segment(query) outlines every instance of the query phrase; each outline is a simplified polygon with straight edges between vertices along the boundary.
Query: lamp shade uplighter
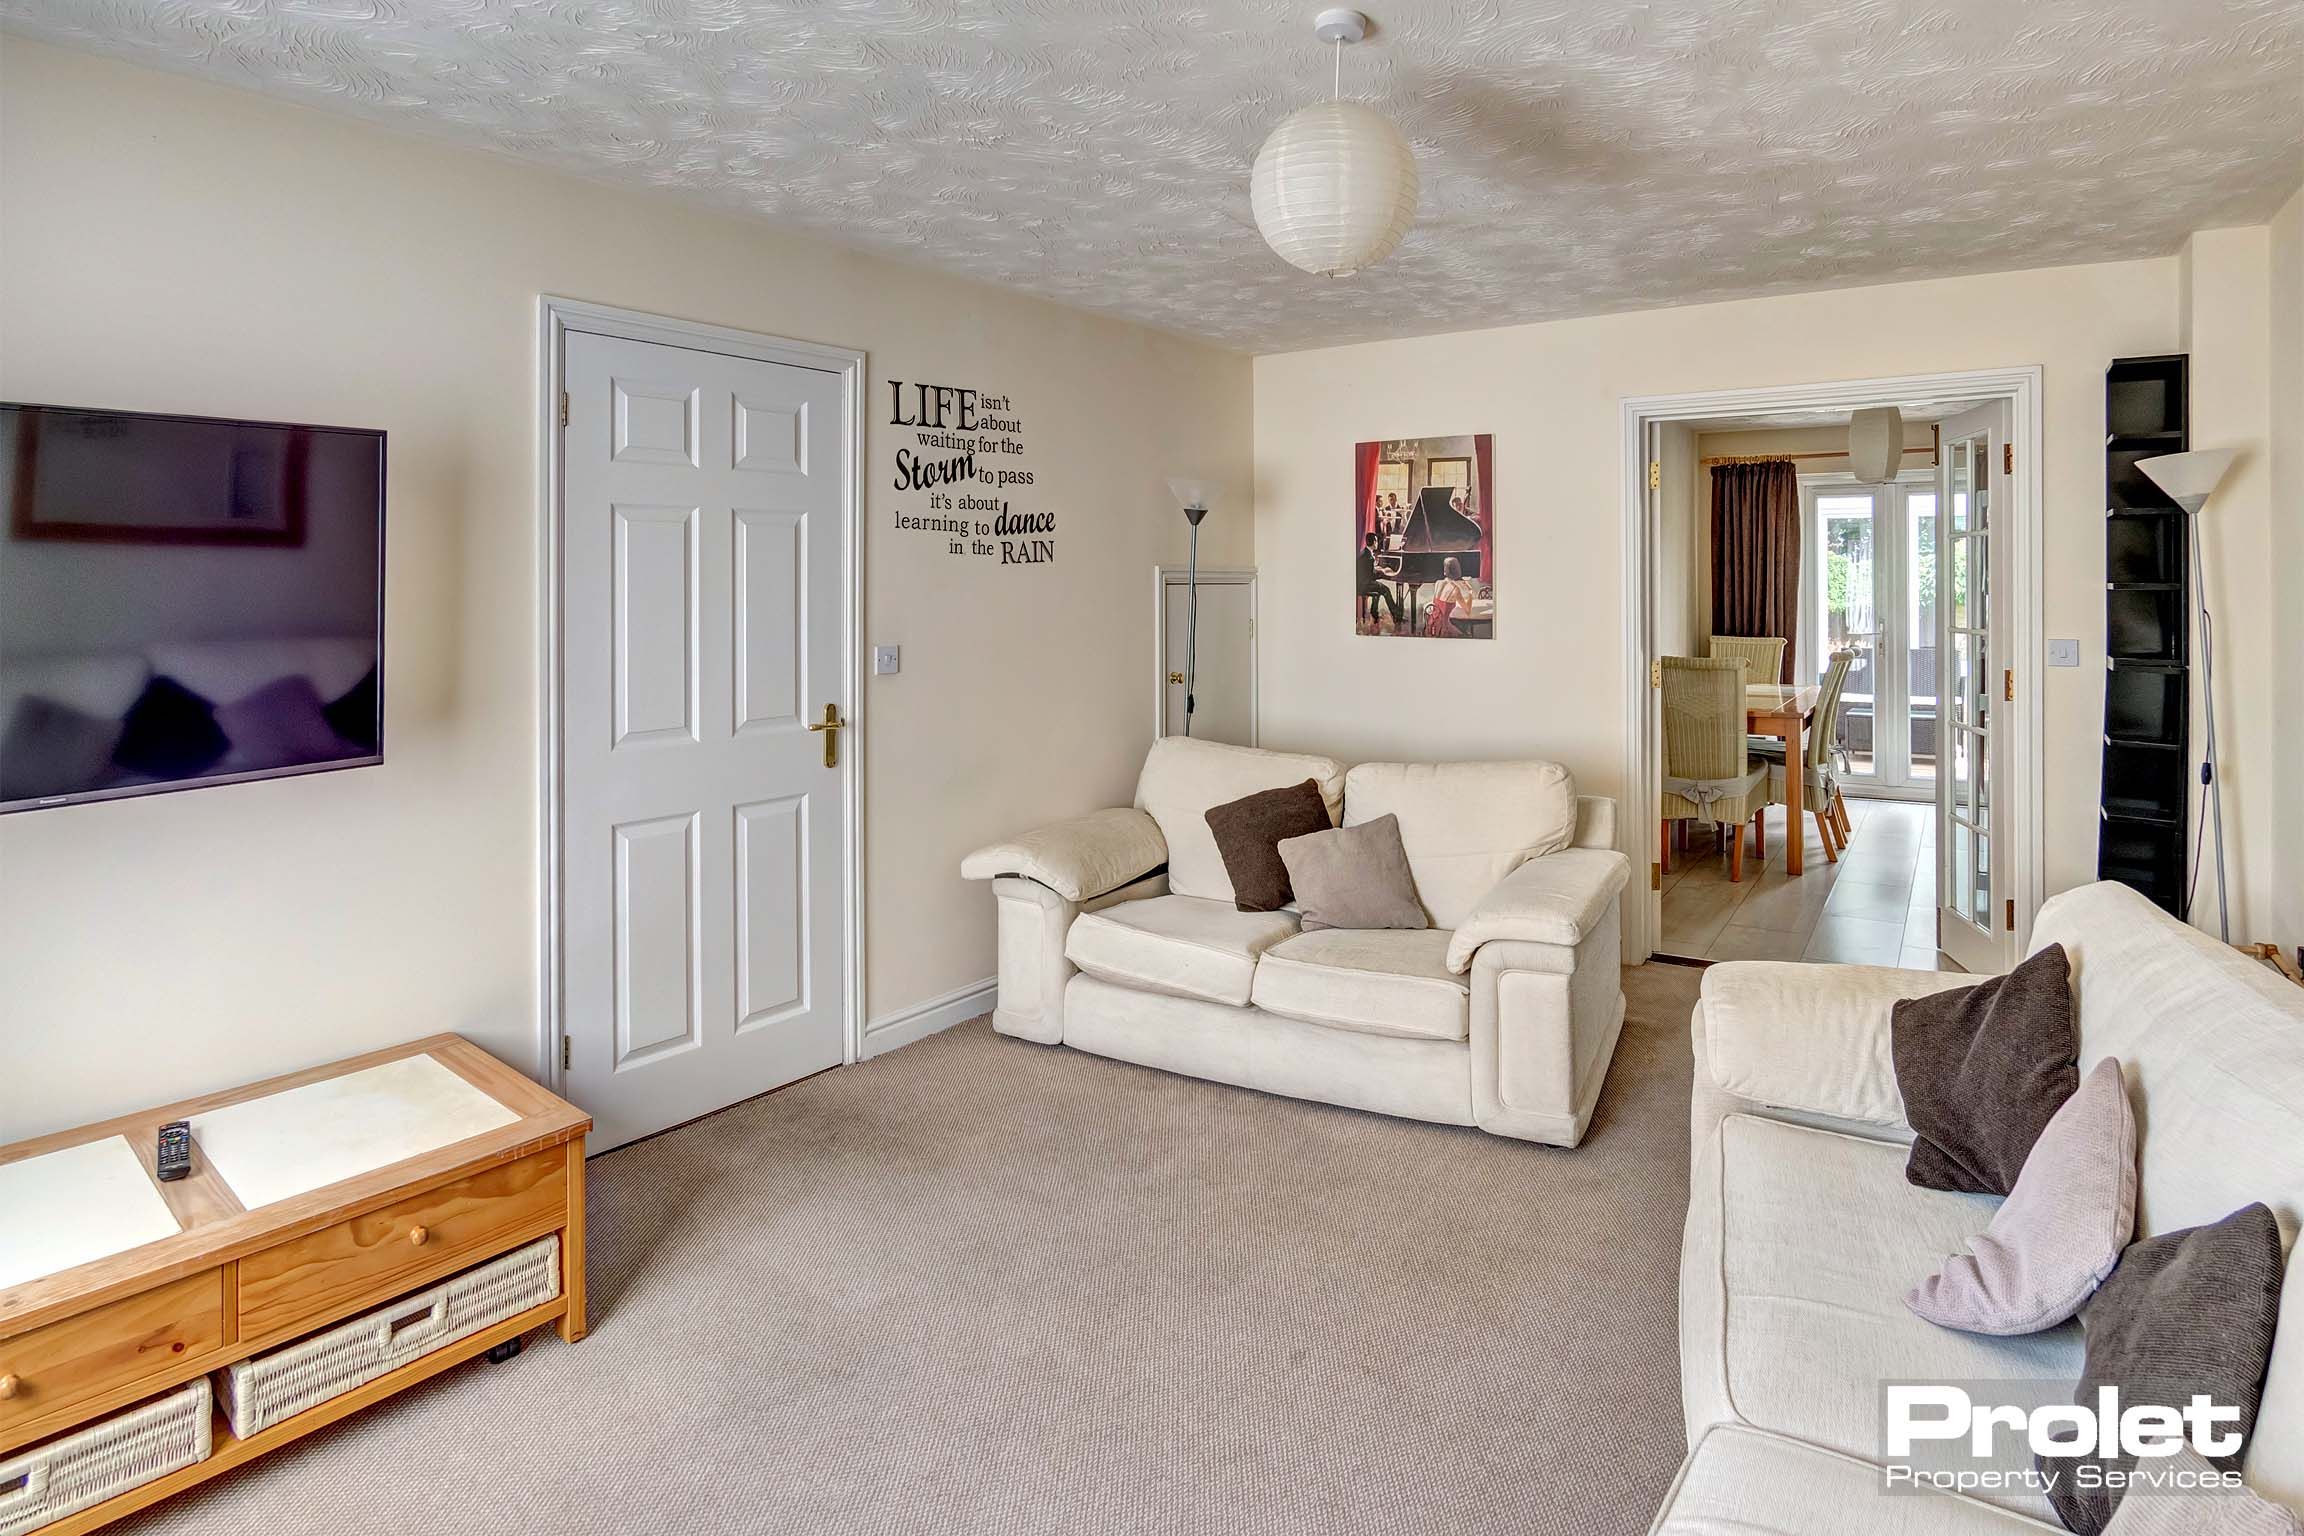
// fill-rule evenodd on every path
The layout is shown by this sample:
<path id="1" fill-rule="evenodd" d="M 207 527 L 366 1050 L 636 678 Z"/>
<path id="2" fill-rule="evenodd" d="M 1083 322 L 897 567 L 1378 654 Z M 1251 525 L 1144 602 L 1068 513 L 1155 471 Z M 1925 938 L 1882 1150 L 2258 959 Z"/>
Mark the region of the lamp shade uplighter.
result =
<path id="1" fill-rule="evenodd" d="M 1191 478 L 1170 478 L 1167 483 L 1171 493 L 1180 507 L 1187 509 L 1207 509 L 1211 503 L 1211 486 L 1206 482 Z"/>
<path id="2" fill-rule="evenodd" d="M 2149 477 L 2166 495 L 2187 513 L 2198 513 L 2237 456 L 2236 450 L 2226 448 L 2194 451 L 2146 458 L 2136 462 L 2136 467 Z"/>
<path id="3" fill-rule="evenodd" d="M 1414 219 L 1420 184 L 1413 151 L 1394 125 L 1380 113 L 1357 103 L 1333 100 L 1302 108 L 1283 121 L 1266 140 L 1253 165 L 1250 200 L 1258 228 L 1275 252 L 1303 271 L 1330 277 L 1351 274 L 1390 255 Z"/>

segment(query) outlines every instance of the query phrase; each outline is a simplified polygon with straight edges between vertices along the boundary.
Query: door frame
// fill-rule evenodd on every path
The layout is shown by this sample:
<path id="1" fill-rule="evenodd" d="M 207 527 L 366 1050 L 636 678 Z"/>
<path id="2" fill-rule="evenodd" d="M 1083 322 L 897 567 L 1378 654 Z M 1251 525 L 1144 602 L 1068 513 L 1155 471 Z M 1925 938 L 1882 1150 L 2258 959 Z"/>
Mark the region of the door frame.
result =
<path id="1" fill-rule="evenodd" d="M 1661 734 L 1653 683 L 1659 503 L 1648 474 L 1655 428 L 1666 422 L 1789 411 L 1919 404 L 1951 399 L 2009 400 L 2015 469 L 2007 522 L 2012 620 L 2007 654 L 2016 674 L 2016 700 L 2011 717 L 2007 894 L 2015 901 L 2015 950 L 2024 953 L 2044 891 L 2044 611 L 2042 367 L 2038 365 L 1751 388 L 1621 397 L 1620 401 L 1623 546 L 1624 739 L 1620 844 L 1637 865 L 1654 861 Z M 1653 879 L 1632 881 L 1633 899 L 1625 903 L 1625 951 L 1629 963 L 1641 963 L 1654 953 L 1662 933 L 1661 893 Z"/>
<path id="2" fill-rule="evenodd" d="M 537 299 L 537 475 L 540 536 L 538 578 L 540 712 L 539 759 L 538 1003 L 535 1078 L 556 1092 L 564 1085 L 560 1043 L 565 1021 L 563 877 L 559 856 L 563 786 L 560 696 L 563 682 L 564 617 L 559 603 L 564 509 L 560 446 L 560 407 L 568 333 L 580 332 L 806 368 L 840 375 L 843 401 L 841 563 L 849 618 L 843 629 L 840 674 L 847 697 L 841 775 L 845 806 L 842 843 L 843 1065 L 862 1059 L 864 1019 L 864 754 L 866 737 L 864 686 L 864 396 L 868 360 L 865 352 L 545 294 Z"/>
<path id="3" fill-rule="evenodd" d="M 1186 566 L 1161 564 L 1154 567 L 1154 652 L 1153 737 L 1156 741 L 1166 735 L 1166 684 L 1168 641 L 1166 598 L 1167 588 L 1187 586 L 1189 573 Z M 1247 586 L 1249 606 L 1250 746 L 1260 745 L 1260 681 L 1257 571 L 1252 567 L 1217 567 L 1200 569 L 1197 579 L 1201 585 Z"/>

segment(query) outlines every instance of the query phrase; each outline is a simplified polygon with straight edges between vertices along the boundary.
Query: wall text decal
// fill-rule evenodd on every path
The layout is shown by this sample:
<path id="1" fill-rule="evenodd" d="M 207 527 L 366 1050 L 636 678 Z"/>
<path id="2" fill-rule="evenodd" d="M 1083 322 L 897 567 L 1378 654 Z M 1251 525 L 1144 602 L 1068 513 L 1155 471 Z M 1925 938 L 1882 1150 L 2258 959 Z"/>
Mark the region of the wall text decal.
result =
<path id="1" fill-rule="evenodd" d="M 945 535 L 948 556 L 994 560 L 1002 566 L 1053 563 L 1056 553 L 1056 513 L 1018 509 L 1004 492 L 1033 487 L 1035 473 L 1021 461 L 1026 451 L 1023 424 L 1008 396 L 962 387 L 890 380 L 891 426 L 910 433 L 894 452 L 892 486 L 895 491 L 925 499 L 895 508 L 896 528 Z"/>

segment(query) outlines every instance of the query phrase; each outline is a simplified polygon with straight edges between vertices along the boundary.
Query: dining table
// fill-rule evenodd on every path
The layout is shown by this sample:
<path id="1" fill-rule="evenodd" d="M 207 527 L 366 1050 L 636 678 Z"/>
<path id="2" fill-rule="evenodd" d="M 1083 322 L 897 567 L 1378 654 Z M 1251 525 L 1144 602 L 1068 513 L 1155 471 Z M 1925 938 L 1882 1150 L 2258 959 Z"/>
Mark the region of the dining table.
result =
<path id="1" fill-rule="evenodd" d="M 1820 685 L 1748 684 L 1746 690 L 1746 734 L 1781 738 L 1784 742 L 1787 827 L 1785 843 L 1786 875 L 1793 878 L 1803 873 L 1805 772 L 1802 736 L 1819 700 Z"/>

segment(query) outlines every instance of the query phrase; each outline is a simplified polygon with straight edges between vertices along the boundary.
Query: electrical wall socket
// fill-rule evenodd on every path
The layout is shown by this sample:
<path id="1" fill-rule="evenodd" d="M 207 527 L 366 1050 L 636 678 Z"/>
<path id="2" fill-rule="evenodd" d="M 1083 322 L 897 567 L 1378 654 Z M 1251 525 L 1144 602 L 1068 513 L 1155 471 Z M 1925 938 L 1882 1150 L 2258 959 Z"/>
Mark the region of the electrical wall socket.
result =
<path id="1" fill-rule="evenodd" d="M 2080 665 L 2079 642 L 2075 639 L 2052 639 L 2047 641 L 2047 662 L 2052 667 L 2074 668 Z"/>
<path id="2" fill-rule="evenodd" d="M 875 675 L 888 675 L 900 673 L 901 668 L 901 646 L 876 646 L 873 651 Z"/>

